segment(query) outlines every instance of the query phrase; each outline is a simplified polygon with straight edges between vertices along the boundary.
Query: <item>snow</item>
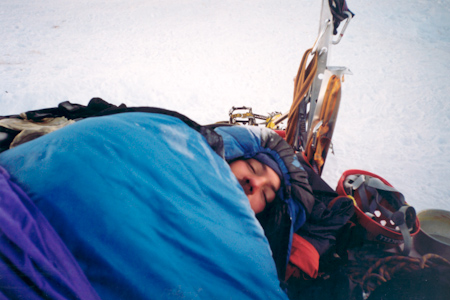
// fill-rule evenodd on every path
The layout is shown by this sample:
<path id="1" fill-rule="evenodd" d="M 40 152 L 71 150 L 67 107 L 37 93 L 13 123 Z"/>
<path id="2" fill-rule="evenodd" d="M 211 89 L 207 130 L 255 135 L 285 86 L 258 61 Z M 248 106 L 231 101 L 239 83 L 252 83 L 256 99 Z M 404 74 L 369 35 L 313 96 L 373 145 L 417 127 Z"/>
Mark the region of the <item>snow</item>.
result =
<path id="1" fill-rule="evenodd" d="M 177 111 L 203 124 L 228 119 L 228 112 L 232 106 L 252 106 L 254 113 L 265 114 L 276 111 L 288 111 L 292 100 L 293 80 L 304 51 L 312 46 L 318 33 L 320 10 L 320 1 L 298 0 L 275 1 L 263 0 L 244 1 L 180 0 L 165 1 L 147 0 L 45 0 L 37 1 L 1 0 L 0 17 L 2 47 L 0 53 L 0 115 L 14 114 L 30 110 L 56 106 L 60 102 L 68 100 L 74 103 L 87 104 L 91 98 L 98 97 L 115 104 L 125 103 L 129 106 L 155 106 Z M 356 15 L 350 24 L 341 43 L 333 47 L 331 65 L 348 67 L 355 75 L 345 77 L 340 111 L 333 139 L 335 155 L 328 155 L 323 176 L 331 186 L 335 186 L 342 172 L 348 169 L 362 169 L 379 174 L 404 193 L 407 201 L 419 211 L 430 208 L 450 209 L 450 103 L 448 99 L 450 88 L 446 76 L 450 66 L 450 1 L 401 0 L 357 1 L 348 0 L 348 5 Z"/>

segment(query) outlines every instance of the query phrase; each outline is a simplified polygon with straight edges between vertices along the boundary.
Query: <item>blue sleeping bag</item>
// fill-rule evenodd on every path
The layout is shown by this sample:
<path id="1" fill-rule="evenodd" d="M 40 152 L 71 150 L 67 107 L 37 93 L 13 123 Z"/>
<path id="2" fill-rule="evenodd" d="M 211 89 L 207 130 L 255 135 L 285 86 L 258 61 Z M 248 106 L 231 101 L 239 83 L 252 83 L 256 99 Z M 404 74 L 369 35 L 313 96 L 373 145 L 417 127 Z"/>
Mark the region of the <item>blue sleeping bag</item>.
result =
<path id="1" fill-rule="evenodd" d="M 10 173 L 12 178 L 28 195 L 60 236 L 91 284 L 102 299 L 286 299 L 285 293 L 281 290 L 269 245 L 241 187 L 225 161 L 214 152 L 201 135 L 176 118 L 160 114 L 140 113 L 124 113 L 115 115 L 86 119 L 0 154 L 0 164 Z"/>

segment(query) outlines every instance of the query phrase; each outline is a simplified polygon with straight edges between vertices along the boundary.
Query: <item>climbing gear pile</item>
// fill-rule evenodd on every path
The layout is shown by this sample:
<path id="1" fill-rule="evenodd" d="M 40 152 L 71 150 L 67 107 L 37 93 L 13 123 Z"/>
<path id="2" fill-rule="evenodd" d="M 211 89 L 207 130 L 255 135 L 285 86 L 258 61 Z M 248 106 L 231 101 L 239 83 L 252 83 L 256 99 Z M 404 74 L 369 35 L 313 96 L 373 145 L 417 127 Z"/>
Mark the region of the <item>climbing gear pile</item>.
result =
<path id="1" fill-rule="evenodd" d="M 337 117 L 341 95 L 341 84 L 345 74 L 352 74 L 347 68 L 329 66 L 328 59 L 332 45 L 338 44 L 354 14 L 349 11 L 345 1 L 329 0 L 323 0 L 322 5 L 321 17 L 318 36 L 312 48 L 306 51 L 302 58 L 295 82 L 293 101 L 289 113 L 288 124 L 286 130 L 286 140 L 297 151 L 305 152 L 309 162 L 320 176 L 321 175 L 328 151 L 331 145 L 331 141 Z M 347 21 L 340 31 L 337 39 L 333 41 L 333 35 L 337 35 L 339 25 L 342 20 Z"/>

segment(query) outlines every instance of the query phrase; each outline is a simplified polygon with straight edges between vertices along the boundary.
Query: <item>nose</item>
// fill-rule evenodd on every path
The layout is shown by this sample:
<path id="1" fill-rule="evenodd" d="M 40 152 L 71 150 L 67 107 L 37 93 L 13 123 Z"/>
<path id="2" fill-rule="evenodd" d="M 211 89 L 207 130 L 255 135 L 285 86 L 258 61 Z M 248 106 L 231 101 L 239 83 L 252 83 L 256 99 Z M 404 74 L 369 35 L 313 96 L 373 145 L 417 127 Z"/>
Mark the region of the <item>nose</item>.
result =
<path id="1" fill-rule="evenodd" d="M 256 176 L 252 176 L 246 179 L 244 190 L 245 190 L 246 194 L 253 194 L 259 191 L 266 183 L 266 181 L 264 177 L 254 175 Z"/>

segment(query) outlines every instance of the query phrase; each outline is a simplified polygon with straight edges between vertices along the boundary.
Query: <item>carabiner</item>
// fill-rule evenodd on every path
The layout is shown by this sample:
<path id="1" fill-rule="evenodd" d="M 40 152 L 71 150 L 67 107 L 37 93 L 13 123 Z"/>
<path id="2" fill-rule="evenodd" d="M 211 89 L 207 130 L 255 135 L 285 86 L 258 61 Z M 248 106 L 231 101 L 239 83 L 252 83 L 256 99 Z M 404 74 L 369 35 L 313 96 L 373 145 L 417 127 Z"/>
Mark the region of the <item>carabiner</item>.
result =
<path id="1" fill-rule="evenodd" d="M 332 43 L 334 45 L 338 44 L 342 38 L 347 27 L 352 18 L 352 14 L 348 11 L 343 12 L 348 16 L 348 17 L 342 28 L 341 32 L 340 32 L 338 37 L 337 40 L 333 40 Z"/>

